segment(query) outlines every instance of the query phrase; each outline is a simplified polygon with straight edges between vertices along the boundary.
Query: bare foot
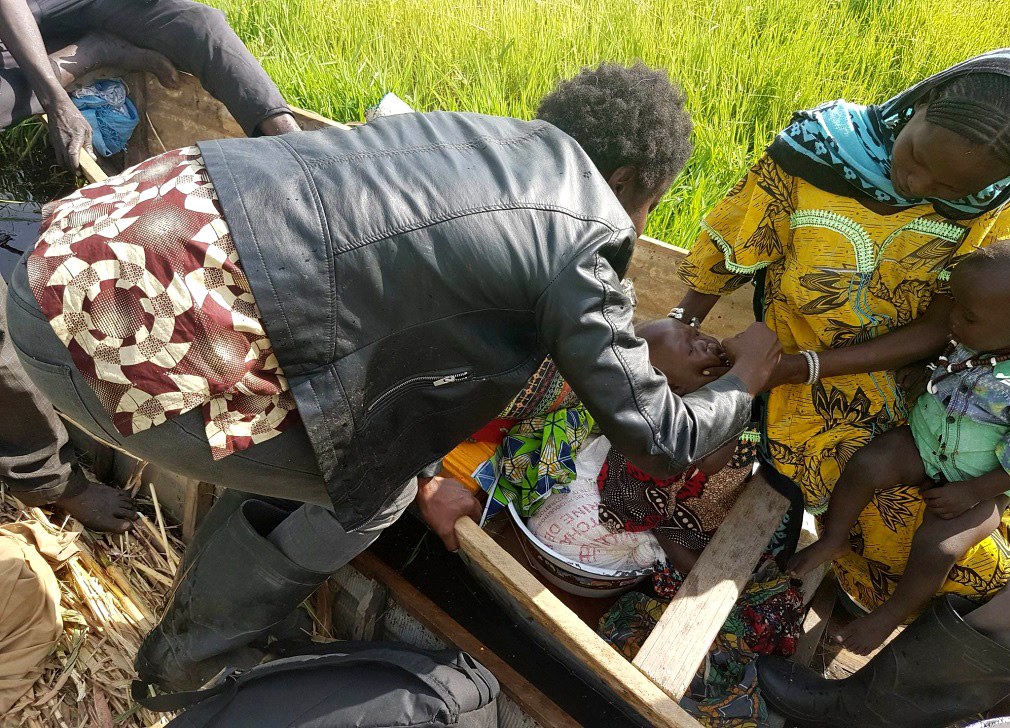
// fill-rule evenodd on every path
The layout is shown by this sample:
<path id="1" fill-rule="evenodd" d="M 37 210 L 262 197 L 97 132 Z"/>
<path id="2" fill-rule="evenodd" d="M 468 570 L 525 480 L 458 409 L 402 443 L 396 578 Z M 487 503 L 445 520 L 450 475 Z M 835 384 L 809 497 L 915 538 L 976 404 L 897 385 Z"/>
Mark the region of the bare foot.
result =
<path id="1" fill-rule="evenodd" d="M 54 504 L 79 521 L 90 530 L 101 532 L 124 532 L 130 530 L 139 514 L 130 496 L 124 491 L 91 481 L 89 486 L 77 495 L 59 500 Z"/>
<path id="2" fill-rule="evenodd" d="M 178 73 L 170 61 L 163 55 L 155 51 L 139 47 L 111 34 L 103 33 L 89 33 L 74 44 L 49 56 L 58 68 L 61 83 L 66 86 L 78 81 L 90 72 L 100 69 L 121 73 L 131 71 L 148 71 L 155 74 L 162 86 L 175 89 L 179 84 Z"/>
<path id="3" fill-rule="evenodd" d="M 788 573 L 797 578 L 801 578 L 814 569 L 824 563 L 833 561 L 847 554 L 850 549 L 847 538 L 839 539 L 826 538 L 822 537 L 809 546 L 799 551 L 789 560 L 787 568 Z"/>
<path id="4" fill-rule="evenodd" d="M 865 656 L 881 645 L 904 620 L 904 616 L 896 613 L 885 604 L 841 629 L 835 637 L 836 642 L 841 643 L 847 650 Z"/>

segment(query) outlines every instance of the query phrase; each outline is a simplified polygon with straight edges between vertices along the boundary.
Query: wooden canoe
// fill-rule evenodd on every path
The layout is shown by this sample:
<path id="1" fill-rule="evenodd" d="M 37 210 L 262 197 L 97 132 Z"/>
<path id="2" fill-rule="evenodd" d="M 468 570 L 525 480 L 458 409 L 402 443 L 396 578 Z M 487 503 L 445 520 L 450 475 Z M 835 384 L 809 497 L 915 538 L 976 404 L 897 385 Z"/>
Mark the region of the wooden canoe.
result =
<path id="1" fill-rule="evenodd" d="M 462 555 L 482 583 L 552 653 L 641 724 L 695 728 L 700 724 L 678 704 L 785 509 L 785 500 L 757 478 L 731 511 L 725 528 L 719 531 L 635 660 L 630 663 L 599 638 L 594 628 L 574 612 L 569 597 L 546 585 L 487 533 L 465 518 L 457 526 Z M 343 587 L 359 596 L 352 611 L 360 623 L 376 588 L 436 637 L 474 652 L 498 674 L 507 695 L 533 723 L 547 726 L 575 724 L 534 687 L 427 601 L 426 596 L 367 553 L 343 573 Z M 128 80 L 141 122 L 119 164 L 127 166 L 164 151 L 210 139 L 240 136 L 242 131 L 220 103 L 209 97 L 194 79 L 185 76 L 179 89 L 165 90 L 151 76 L 135 75 Z M 639 320 L 663 317 L 685 291 L 675 274 L 685 250 L 645 237 L 637 247 L 629 274 L 636 286 Z M 149 466 L 144 479 L 158 483 L 159 496 L 182 522 L 188 536 L 212 497 L 213 487 Z M 750 298 L 746 289 L 724 299 L 710 317 L 705 328 L 716 336 L 735 334 L 754 320 Z M 295 116 L 304 129 L 346 126 L 307 111 L 294 109 Z M 95 182 L 118 170 L 114 164 L 86 159 L 82 169 Z M 104 453 L 115 461 L 111 470 L 125 475 L 133 471 L 125 455 Z M 359 635 L 371 635 L 367 620 L 354 627 Z"/>

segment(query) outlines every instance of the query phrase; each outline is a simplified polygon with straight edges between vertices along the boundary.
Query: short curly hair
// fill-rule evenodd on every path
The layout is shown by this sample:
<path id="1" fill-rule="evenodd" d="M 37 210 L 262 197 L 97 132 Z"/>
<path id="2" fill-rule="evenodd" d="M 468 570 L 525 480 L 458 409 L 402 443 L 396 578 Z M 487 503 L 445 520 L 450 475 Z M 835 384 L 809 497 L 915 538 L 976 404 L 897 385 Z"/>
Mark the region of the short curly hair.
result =
<path id="1" fill-rule="evenodd" d="M 624 165 L 633 165 L 637 170 L 639 184 L 645 189 L 653 190 L 672 181 L 683 168 L 693 149 L 691 138 L 692 122 L 684 106 L 685 97 L 679 86 L 672 82 L 665 70 L 652 68 L 640 61 L 629 67 L 614 63 L 602 63 L 594 68 L 585 68 L 570 80 L 562 81 L 541 100 L 536 117 L 548 122 L 575 138 L 605 178 Z"/>

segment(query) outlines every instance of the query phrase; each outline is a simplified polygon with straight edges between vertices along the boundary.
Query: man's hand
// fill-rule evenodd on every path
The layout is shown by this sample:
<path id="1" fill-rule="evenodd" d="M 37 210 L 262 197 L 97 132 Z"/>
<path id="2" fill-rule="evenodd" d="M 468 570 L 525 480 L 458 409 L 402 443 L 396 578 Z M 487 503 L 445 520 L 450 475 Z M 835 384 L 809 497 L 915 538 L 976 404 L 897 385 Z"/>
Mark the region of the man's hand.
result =
<path id="1" fill-rule="evenodd" d="M 782 347 L 776 335 L 763 322 L 755 322 L 741 333 L 722 342 L 725 351 L 732 364 L 731 373 L 739 377 L 747 387 L 752 397 L 765 390 L 782 354 Z"/>
<path id="2" fill-rule="evenodd" d="M 453 527 L 459 518 L 466 516 L 479 523 L 482 510 L 480 503 L 459 481 L 441 476 L 437 476 L 428 480 L 418 478 L 418 493 L 415 501 L 425 522 L 441 539 L 448 550 L 455 553 L 460 547 Z"/>
<path id="3" fill-rule="evenodd" d="M 92 129 L 68 96 L 65 101 L 58 102 L 48 113 L 48 127 L 50 140 L 60 165 L 72 171 L 76 171 L 79 165 L 80 156 L 82 152 L 93 156 L 92 143 Z"/>
<path id="4" fill-rule="evenodd" d="M 922 493 L 927 509 L 935 515 L 943 519 L 948 520 L 958 517 L 976 505 L 977 500 L 966 482 L 955 483 L 926 489 Z"/>

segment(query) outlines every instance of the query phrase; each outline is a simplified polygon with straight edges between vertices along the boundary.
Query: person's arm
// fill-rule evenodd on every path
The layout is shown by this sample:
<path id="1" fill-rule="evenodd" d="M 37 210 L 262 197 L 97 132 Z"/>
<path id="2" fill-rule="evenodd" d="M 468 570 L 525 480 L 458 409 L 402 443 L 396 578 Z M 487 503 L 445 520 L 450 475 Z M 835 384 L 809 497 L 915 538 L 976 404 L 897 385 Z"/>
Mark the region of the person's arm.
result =
<path id="1" fill-rule="evenodd" d="M 763 324 L 757 324 L 725 344 L 733 365 L 729 373 L 694 393 L 679 398 L 671 392 L 664 376 L 654 369 L 649 361 L 647 344 L 635 335 L 632 325 L 632 306 L 609 263 L 596 253 L 571 261 L 540 296 L 535 305 L 536 325 L 553 360 L 614 446 L 636 466 L 656 477 L 670 478 L 734 438 L 749 421 L 752 396 L 763 389 L 781 351 L 776 338 Z"/>
<path id="2" fill-rule="evenodd" d="M 953 302 L 947 295 L 936 294 L 923 315 L 902 327 L 862 343 L 818 352 L 821 378 L 850 374 L 883 371 L 893 371 L 911 363 L 937 357 L 949 339 L 948 318 Z M 798 384 L 807 381 L 809 374 L 806 359 L 799 353 L 783 355 L 770 383 L 772 387 L 782 384 Z"/>
<path id="3" fill-rule="evenodd" d="M 957 517 L 981 502 L 995 498 L 1010 491 L 1010 476 L 1004 468 L 998 469 L 971 479 L 926 489 L 922 493 L 928 510 L 943 519 L 951 519 Z"/>
<path id="4" fill-rule="evenodd" d="M 721 297 L 720 295 L 703 293 L 691 289 L 687 293 L 678 305 L 684 311 L 682 319 L 685 322 L 690 322 L 693 318 L 697 318 L 699 322 L 703 321 Z"/>
<path id="5" fill-rule="evenodd" d="M 0 38 L 24 73 L 31 87 L 48 117 L 49 135 L 59 163 L 68 169 L 75 170 L 78 166 L 80 153 L 82 148 L 91 153 L 92 130 L 69 97 L 62 85 L 48 55 L 37 24 L 25 0 L 0 0 Z"/>

